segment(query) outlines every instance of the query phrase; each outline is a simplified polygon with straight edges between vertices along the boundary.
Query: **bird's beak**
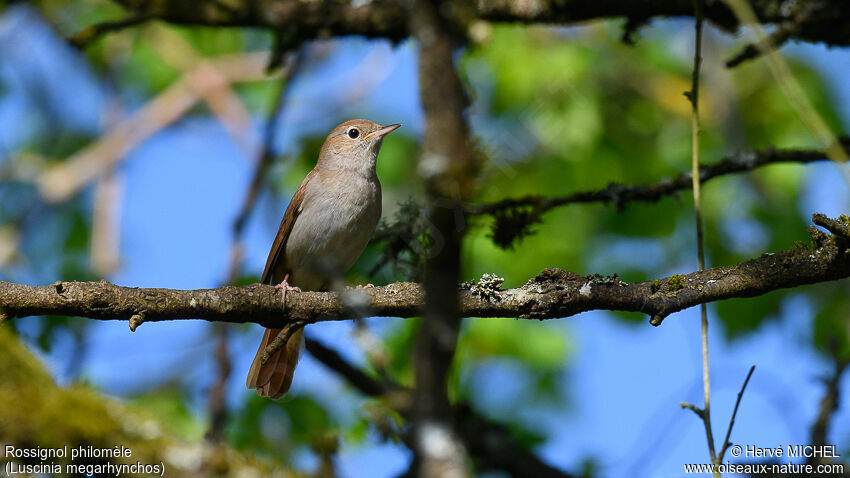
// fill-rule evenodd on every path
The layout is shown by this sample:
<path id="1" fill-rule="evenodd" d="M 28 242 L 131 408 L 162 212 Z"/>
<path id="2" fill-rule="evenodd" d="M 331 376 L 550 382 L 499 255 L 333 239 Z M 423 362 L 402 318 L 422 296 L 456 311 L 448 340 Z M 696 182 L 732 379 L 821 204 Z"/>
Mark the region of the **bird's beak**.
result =
<path id="1" fill-rule="evenodd" d="M 365 140 L 370 138 L 374 136 L 380 138 L 381 138 L 395 130 L 401 126 L 401 124 L 392 124 L 394 125 L 385 126 L 381 128 L 366 135 L 363 139 Z"/>

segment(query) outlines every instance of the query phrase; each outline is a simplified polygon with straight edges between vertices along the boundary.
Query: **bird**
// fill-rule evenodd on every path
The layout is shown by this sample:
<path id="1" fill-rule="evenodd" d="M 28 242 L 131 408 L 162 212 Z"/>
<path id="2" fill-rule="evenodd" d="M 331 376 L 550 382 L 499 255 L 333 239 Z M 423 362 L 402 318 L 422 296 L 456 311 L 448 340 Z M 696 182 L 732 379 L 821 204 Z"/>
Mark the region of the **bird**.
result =
<path id="1" fill-rule="evenodd" d="M 381 215 L 381 187 L 376 170 L 377 156 L 385 136 L 401 126 L 397 124 L 383 126 L 365 119 L 355 119 L 341 123 L 330 132 L 321 148 L 316 165 L 306 176 L 288 204 L 267 259 L 261 282 L 274 285 L 281 290 L 282 300 L 285 308 L 287 291 L 319 291 L 339 282 L 362 253 L 378 225 Z M 286 344 L 269 357 L 264 365 L 261 359 L 264 351 L 281 330 L 267 328 L 249 371 L 246 384 L 249 389 L 256 389 L 258 395 L 276 400 L 282 398 L 290 388 L 303 340 L 303 328 L 292 334 Z"/>

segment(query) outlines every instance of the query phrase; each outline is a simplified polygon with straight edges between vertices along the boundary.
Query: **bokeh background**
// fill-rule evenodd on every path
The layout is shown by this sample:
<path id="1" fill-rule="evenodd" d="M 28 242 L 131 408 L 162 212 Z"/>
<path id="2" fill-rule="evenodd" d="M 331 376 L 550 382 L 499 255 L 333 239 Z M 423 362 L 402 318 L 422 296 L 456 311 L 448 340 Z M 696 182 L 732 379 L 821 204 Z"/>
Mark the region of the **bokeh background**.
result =
<path id="1" fill-rule="evenodd" d="M 99 0 L 7 5 L 0 15 L 0 280 L 42 285 L 57 281 L 106 279 L 121 285 L 186 289 L 216 287 L 230 280 L 234 220 L 240 212 L 281 88 L 281 70 L 268 76 L 264 70 L 273 39 L 263 31 L 147 24 L 105 36 L 80 51 L 65 39 L 93 22 L 122 17 L 119 9 Z M 406 471 L 412 454 L 397 440 L 398 420 L 380 401 L 365 398 L 307 354 L 303 354 L 290 395 L 278 403 L 259 398 L 244 388 L 244 377 L 263 331 L 256 325 L 220 328 L 202 321 L 147 324 L 130 334 L 126 323 L 48 316 L 11 321 L 0 329 L 6 348 L 21 341 L 38 362 L 22 351 L 0 355 L 6 392 L 21 400 L 0 402 L 0 437 L 34 437 L 43 412 L 19 409 L 24 396 L 39 403 L 47 392 L 83 423 L 105 403 L 116 404 L 182 447 L 184 460 L 212 428 L 210 391 L 224 384 L 224 418 L 216 431 L 237 459 L 314 474 L 330 465 L 342 477 L 391 477 Z M 691 21 L 671 20 L 643 29 L 634 47 L 621 43 L 619 22 L 568 28 L 484 26 L 456 59 L 473 101 L 468 116 L 479 147 L 488 155 L 479 201 L 483 202 L 532 193 L 559 194 L 603 187 L 613 180 L 631 184 L 654 182 L 690 169 L 690 105 L 681 93 L 689 88 L 694 33 Z M 686 310 L 653 329 L 643 315 L 596 312 L 542 323 L 504 319 L 465 319 L 450 383 L 450 397 L 466 400 L 486 416 L 510 425 L 513 435 L 551 465 L 596 476 L 682 476 L 682 464 L 708 462 L 703 424 L 679 402 L 702 403 L 698 310 Z M 287 201 L 313 163 L 325 134 L 339 122 L 356 117 L 405 125 L 385 140 L 377 168 L 384 188 L 384 220 L 409 216 L 423 193 L 415 162 L 424 125 L 417 89 L 415 44 L 346 38 L 308 43 L 286 88 L 270 142 L 273 161 L 245 227 L 238 283 L 256 282 Z M 848 353 L 848 282 L 841 281 L 709 305 L 714 431 L 721 437 L 748 367 L 757 365 L 736 419 L 733 442 L 764 447 L 807 444 L 837 354 Z M 689 193 L 653 204 L 575 205 L 550 211 L 532 233 L 505 250 L 492 243 L 489 219 L 479 220 L 465 239 L 464 278 L 497 273 L 508 287 L 520 285 L 547 267 L 643 280 L 696 270 L 693 207 Z M 776 165 L 706 183 L 703 197 L 708 265 L 727 265 L 809 240 L 806 229 L 813 211 L 835 216 L 850 211 L 849 187 L 835 165 L 826 161 L 809 165 Z M 703 162 L 714 162 L 727 153 L 771 147 L 817 147 L 761 59 L 728 70 L 722 63 L 742 42 L 707 29 L 703 70 Z M 306 333 L 366 369 L 378 369 L 409 385 L 416 319 L 370 318 L 359 323 L 333 322 L 310 326 Z M 850 128 L 850 51 L 800 43 L 781 50 L 810 100 L 836 134 Z M 350 283 L 385 283 L 417 277 L 417 260 L 385 261 L 383 242 L 371 245 L 350 274 Z M 839 380 L 841 400 L 827 438 L 846 459 L 850 452 L 850 376 Z M 57 427 L 39 430 L 36 442 L 62 444 L 76 431 Z M 77 395 L 51 392 L 50 378 Z M 71 411 L 60 397 L 88 404 Z M 86 433 L 111 436 L 107 426 Z"/>

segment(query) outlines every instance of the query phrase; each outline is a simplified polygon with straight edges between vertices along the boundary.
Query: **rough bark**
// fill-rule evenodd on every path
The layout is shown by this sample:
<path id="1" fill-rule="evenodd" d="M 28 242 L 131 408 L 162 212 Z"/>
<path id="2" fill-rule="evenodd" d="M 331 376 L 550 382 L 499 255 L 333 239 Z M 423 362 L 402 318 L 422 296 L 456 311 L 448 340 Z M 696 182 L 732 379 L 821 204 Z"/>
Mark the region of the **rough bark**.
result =
<path id="1" fill-rule="evenodd" d="M 776 290 L 850 277 L 850 240 L 841 234 L 846 222 L 815 215 L 816 223 L 835 231 L 833 237 L 813 230 L 814 248 L 802 247 L 763 255 L 742 263 L 642 282 L 623 282 L 615 277 L 583 276 L 558 269 L 547 269 L 520 287 L 504 290 L 490 282 L 475 284 L 459 291 L 458 313 L 465 317 L 510 317 L 524 319 L 549 319 L 566 317 L 592 310 L 632 311 L 648 314 L 656 326 L 672 313 L 700 304 L 726 299 L 758 296 Z M 59 282 L 46 286 L 31 286 L 0 281 L 0 319 L 38 315 L 70 315 L 102 320 L 130 320 L 131 324 L 169 320 L 196 319 L 237 323 L 251 322 L 279 328 L 291 321 L 311 323 L 360 317 L 366 311 L 374 316 L 413 317 L 423 314 L 425 297 L 422 287 L 415 283 L 395 283 L 380 287 L 348 288 L 340 295 L 328 292 L 290 292 L 284 312 L 275 287 L 258 284 L 242 287 L 193 290 L 154 289 L 123 287 L 101 282 Z"/>
<path id="2" fill-rule="evenodd" d="M 418 72 L 420 96 L 425 117 L 425 131 L 418 169 L 425 182 L 428 205 L 428 219 L 433 226 L 432 233 L 441 240 L 432 247 L 425 265 L 424 286 L 427 295 L 422 324 L 418 333 L 414 361 L 416 388 L 413 407 L 412 447 L 414 454 L 410 470 L 415 477 L 451 478 L 470 476 L 470 464 L 465 447 L 456 430 L 447 391 L 447 377 L 454 357 L 461 320 L 457 283 L 460 277 L 462 236 L 466 232 L 462 204 L 474 197 L 477 174 L 476 156 L 469 141 L 469 128 L 464 114 L 469 102 L 454 66 L 453 52 L 460 46 L 455 34 L 463 22 L 455 8 L 459 5 L 448 1 L 410 0 L 408 12 L 409 27 L 419 45 Z"/>
<path id="3" fill-rule="evenodd" d="M 410 35 L 402 0 L 375 0 L 367 2 L 284 0 L 200 0 L 193 2 L 178 0 L 115 0 L 139 18 L 156 18 L 175 23 L 195 25 L 257 27 L 284 32 L 292 43 L 330 36 L 355 35 L 386 38 L 397 41 Z M 631 30 L 658 18 L 689 16 L 693 14 L 692 0 L 657 0 L 650 2 L 611 0 L 479 0 L 475 2 L 454 2 L 469 23 L 475 20 L 549 24 L 572 24 L 596 20 L 627 18 L 627 29 Z M 823 43 L 837 46 L 850 44 L 850 12 L 844 0 L 830 0 L 790 2 L 782 0 L 755 0 L 750 2 L 761 22 L 782 26 L 791 39 Z M 722 30 L 734 32 L 739 26 L 735 17 L 723 2 L 712 2 L 705 7 L 704 18 Z"/>

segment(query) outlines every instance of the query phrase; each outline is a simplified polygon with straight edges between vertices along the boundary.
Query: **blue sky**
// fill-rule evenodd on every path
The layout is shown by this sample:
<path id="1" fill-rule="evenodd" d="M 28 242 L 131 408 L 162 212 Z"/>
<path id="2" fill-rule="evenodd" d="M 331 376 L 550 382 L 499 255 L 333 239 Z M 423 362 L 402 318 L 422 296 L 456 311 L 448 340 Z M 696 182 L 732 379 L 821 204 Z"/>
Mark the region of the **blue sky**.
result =
<path id="1" fill-rule="evenodd" d="M 550 440 L 537 451 L 547 462 L 575 471 L 584 457 L 593 456 L 603 464 L 602 476 L 683 476 L 682 463 L 708 461 L 702 423 L 690 412 L 679 408 L 681 400 L 701 404 L 698 309 L 678 313 L 658 328 L 624 323 L 601 311 L 540 325 L 564 336 L 574 349 L 573 360 L 563 381 L 571 406 L 528 411 L 522 417 L 545 431 Z M 121 285 L 181 288 L 215 287 L 223 281 L 227 268 L 231 224 L 250 180 L 251 167 L 217 122 L 193 116 L 157 134 L 127 156 L 119 170 L 125 186 L 121 199 L 121 268 L 109 279 Z M 779 320 L 767 322 L 756 333 L 728 344 L 718 324 L 711 327 L 714 435 L 722 436 L 738 391 L 750 364 L 758 365 L 738 415 L 733 439 L 737 443 L 767 446 L 805 444 L 823 390 L 818 378 L 829 372 L 829 364 L 807 347 L 814 307 L 802 295 L 787 302 Z M 422 115 L 417 98 L 415 49 L 408 41 L 394 48 L 387 43 L 348 38 L 314 69 L 294 81 L 277 142 L 282 151 L 292 151 L 303 134 L 319 134 L 330 129 L 337 118 L 358 117 L 405 124 L 398 133 L 418 137 L 422 131 Z M 106 91 L 79 57 L 20 7 L 0 17 L 0 80 L 12 89 L 0 94 L 0 144 L 12 151 L 33 131 L 37 120 L 20 72 L 43 78 L 62 78 L 63 82 L 45 82 L 49 99 L 66 129 L 98 132 Z M 131 334 L 124 322 L 97 323 L 90 329 L 82 375 L 111 395 L 129 395 L 177 374 L 191 385 L 200 408 L 206 389 L 215 375 L 212 360 L 187 362 L 187 357 L 211 357 L 210 325 L 200 321 L 148 324 Z M 407 467 L 409 453 L 371 437 L 367 447 L 344 447 L 339 459 L 342 476 L 395 476 Z M 844 123 L 850 125 L 849 51 L 802 44 L 786 48 L 786 53 L 806 60 L 822 72 L 834 91 Z M 849 201 L 847 186 L 830 164 L 811 165 L 799 212 L 847 213 Z M 285 204 L 264 194 L 245 231 L 245 269 L 260 271 Z M 315 391 L 341 421 L 355 414 L 357 409 L 333 399 L 346 391 L 344 384 L 305 353 L 293 386 L 294 392 Z M 233 336 L 231 348 L 234 371 L 227 397 L 234 406 L 249 394 L 242 381 L 262 332 L 259 326 Z M 328 323 L 311 327 L 309 333 L 341 351 L 357 363 L 364 360 L 352 339 L 350 323 Z M 493 382 L 522 384 L 508 364 L 491 363 L 475 385 L 496 404 L 517 390 L 506 387 L 494 391 Z M 367 95 L 358 95 L 352 78 L 361 64 L 351 59 L 371 54 L 381 68 L 382 80 Z M 842 381 L 842 406 L 832 423 L 850 424 L 850 375 Z M 68 381 L 63 369 L 69 349 L 60 345 L 46 360 L 61 381 Z M 829 441 L 848 451 L 848 430 L 834 425 Z M 379 330 L 393 318 L 368 321 Z M 54 279 L 34 275 L 29 281 L 46 284 Z M 311 467 L 310 457 L 303 456 L 298 465 Z M 255 118 L 258 133 L 263 118 Z M 683 263 L 681 273 L 694 268 Z M 130 362 L 136 373 L 126 374 Z"/>

